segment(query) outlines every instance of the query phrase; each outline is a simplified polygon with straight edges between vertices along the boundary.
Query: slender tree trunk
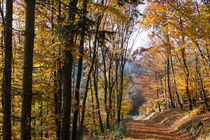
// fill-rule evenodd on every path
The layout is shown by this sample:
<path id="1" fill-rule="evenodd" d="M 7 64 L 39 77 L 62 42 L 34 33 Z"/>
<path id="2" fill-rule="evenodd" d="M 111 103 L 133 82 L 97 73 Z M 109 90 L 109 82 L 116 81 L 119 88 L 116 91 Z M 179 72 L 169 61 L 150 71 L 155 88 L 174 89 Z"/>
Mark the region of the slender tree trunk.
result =
<path id="1" fill-rule="evenodd" d="M 158 109 L 160 113 L 161 111 L 161 107 L 159 101 L 157 103 L 158 105 Z M 159 89 L 156 90 L 157 98 L 158 100 L 159 98 Z M 156 82 L 158 85 L 158 79 L 156 71 L 155 74 Z"/>
<path id="2" fill-rule="evenodd" d="M 170 60 L 169 56 L 170 58 L 169 54 L 171 48 L 169 46 L 168 50 L 169 52 L 168 51 L 167 62 L 167 83 L 170 100 L 170 103 L 172 108 L 175 108 L 175 106 L 173 102 L 173 101 L 172 97 L 173 99 L 170 85 Z"/>
<path id="3" fill-rule="evenodd" d="M 120 69 L 120 87 L 117 103 L 117 117 L 118 127 L 119 125 L 121 120 L 120 116 L 121 118 L 121 106 L 122 100 L 123 90 L 124 86 L 123 88 L 124 84 L 123 86 L 124 76 L 124 64 L 125 66 L 124 60 L 125 62 L 124 57 L 123 46 L 123 42 L 124 44 L 123 40 L 122 38 L 121 47 L 121 55 L 120 62 L 121 60 Z"/>
<path id="4" fill-rule="evenodd" d="M 109 122 L 109 113 L 107 105 L 107 100 L 108 86 L 108 82 L 106 74 L 107 74 L 106 66 L 106 62 L 105 58 L 106 60 L 107 51 L 106 46 L 103 45 L 103 41 L 102 44 L 103 48 L 101 49 L 102 51 L 102 57 L 103 61 L 102 59 L 104 68 L 103 70 L 104 80 L 104 102 L 106 114 L 106 127 L 109 128 L 110 127 Z"/>
<path id="5" fill-rule="evenodd" d="M 42 105 L 44 104 L 41 103 L 40 111 L 40 115 L 41 121 L 40 119 L 41 123 L 40 121 L 41 128 L 43 127 L 43 117 L 42 119 L 43 115 L 43 110 Z M 43 136 L 43 129 L 41 129 L 40 134 L 40 136 L 41 140 L 42 140 Z"/>
<path id="6" fill-rule="evenodd" d="M 201 86 L 203 92 L 203 96 L 205 101 L 206 106 L 208 107 L 208 101 L 205 88 L 204 87 L 203 81 L 201 75 L 199 71 L 198 70 L 198 75 L 200 80 Z"/>
<path id="7" fill-rule="evenodd" d="M 55 105 L 54 107 L 55 119 L 56 129 L 55 127 L 56 134 L 56 138 L 54 139 L 59 140 L 60 140 L 60 120 L 59 116 L 60 118 L 59 107 L 60 107 L 59 100 L 59 87 L 60 79 L 57 78 L 60 76 L 59 69 L 60 68 L 59 65 L 60 62 L 55 62 L 56 71 L 55 69 L 54 74 L 54 101 Z M 53 12 L 51 16 L 52 35 L 53 37 L 54 31 L 54 17 L 53 15 L 55 10 L 54 5 L 54 0 L 50 1 L 52 2 L 52 12 Z M 60 22 L 61 7 L 61 3 L 59 0 L 59 6 L 58 4 L 59 9 L 58 22 Z M 54 59 L 56 58 L 55 52 L 53 55 Z M 54 44 L 54 38 L 52 41 L 52 44 Z M 59 49 L 59 53 L 60 55 L 60 51 Z M 61 55 L 57 56 L 60 57 L 60 56 Z"/>
<path id="8" fill-rule="evenodd" d="M 74 47 L 74 34 L 72 31 L 71 36 L 69 36 L 70 40 L 68 45 L 65 47 L 67 47 L 64 53 L 65 55 L 64 66 L 64 70 L 63 79 L 64 77 L 63 86 L 63 109 L 62 124 L 61 139 L 64 140 L 70 140 L 70 129 L 71 105 L 72 84 L 72 76 L 73 60 L 72 51 L 68 48 L 70 47 Z M 69 3 L 69 21 L 73 26 L 75 19 L 76 12 L 75 10 L 77 6 L 77 0 L 70 0 Z"/>
<path id="9" fill-rule="evenodd" d="M 167 106 L 168 102 L 167 95 L 167 65 L 166 63 L 165 70 L 164 83 L 164 88 L 165 86 L 164 91 L 165 105 L 165 109 L 169 108 Z"/>
<path id="10" fill-rule="evenodd" d="M 96 116 L 94 111 L 95 111 L 94 101 L 93 92 L 93 87 L 92 89 L 93 85 L 92 87 L 92 81 L 90 81 L 91 97 L 91 101 L 92 107 L 93 112 L 92 110 L 93 123 L 91 127 L 91 136 L 93 136 L 93 134 L 96 130 L 96 126 L 95 117 Z"/>
<path id="11" fill-rule="evenodd" d="M 192 102 L 189 90 L 189 75 L 190 77 L 188 66 L 187 67 L 186 55 L 185 48 L 182 48 L 181 51 L 182 58 L 184 65 L 186 76 L 186 91 L 189 103 L 189 109 L 192 110 Z M 185 41 L 184 34 L 182 34 L 182 43 L 186 42 Z M 180 21 L 181 29 L 183 29 L 182 20 L 180 17 Z"/>
<path id="12" fill-rule="evenodd" d="M 23 84 L 22 103 L 21 123 L 21 140 L 30 140 L 31 138 L 31 115 L 32 95 L 32 79 L 33 61 L 33 57 L 34 37 L 34 33 L 35 13 L 35 0 L 25 0 L 26 4 L 26 13 L 25 32 L 24 52 L 24 59 L 23 78 Z"/>
<path id="13" fill-rule="evenodd" d="M 181 109 L 183 109 L 183 107 L 179 96 L 176 84 L 175 73 L 173 65 L 172 57 L 171 53 L 171 49 L 169 53 L 170 53 L 171 69 L 173 74 L 173 79 L 175 90 L 175 91 L 179 105 L 180 105 Z"/>
<path id="14" fill-rule="evenodd" d="M 164 90 L 164 87 L 161 77 L 160 73 L 159 76 L 160 77 L 159 80 L 161 86 L 161 90 L 160 95 L 164 93 L 163 88 Z"/>
<path id="15" fill-rule="evenodd" d="M 12 27 L 13 9 L 13 0 L 7 0 L 6 3 L 6 13 L 4 29 L 4 34 L 5 52 L 4 71 L 3 76 L 4 80 L 3 87 L 3 113 L 4 114 L 3 121 L 3 140 L 10 140 L 11 138 L 11 75 L 12 51 Z"/>
<path id="16" fill-rule="evenodd" d="M 112 57 L 111 57 L 109 65 L 108 77 L 110 77 L 108 79 L 109 83 L 108 81 L 109 85 L 109 108 L 108 109 L 109 115 L 112 119 L 112 111 L 111 113 L 112 107 L 112 84 L 111 79 L 112 75 L 111 77 L 112 63 L 112 59 L 111 61 Z M 109 121 L 109 118 L 108 119 Z"/>
<path id="17" fill-rule="evenodd" d="M 200 81 L 201 87 L 203 94 L 203 95 L 205 102 L 205 103 L 208 108 L 208 101 L 205 89 L 203 83 L 202 77 L 200 73 L 200 70 L 198 66 L 198 56 L 196 59 L 196 70 L 198 77 L 198 78 Z"/>
<path id="18" fill-rule="evenodd" d="M 55 118 L 56 128 L 56 140 L 60 140 L 61 138 L 61 120 L 60 122 L 61 118 L 61 112 L 62 96 L 62 83 L 61 78 L 62 80 L 61 76 L 62 78 L 61 66 L 61 62 L 60 58 L 61 54 L 61 48 L 59 48 L 59 52 L 58 65 L 57 78 L 58 76 L 58 82 L 57 87 L 58 85 L 56 92 L 54 96 L 55 108 L 56 120 Z"/>
<path id="19" fill-rule="evenodd" d="M 72 140 L 76 140 L 77 136 L 77 122 L 78 118 L 79 108 L 76 107 L 79 107 L 79 98 L 80 90 L 80 86 L 82 75 L 83 58 L 84 52 L 85 33 L 86 27 L 85 28 L 86 20 L 86 14 L 87 4 L 87 0 L 84 0 L 83 3 L 83 12 L 82 23 L 83 21 L 82 28 L 80 44 L 80 57 L 78 62 L 77 75 L 76 88 L 75 92 L 75 96 L 76 104 L 75 102 L 76 109 L 74 110 L 72 131 Z"/>
<path id="20" fill-rule="evenodd" d="M 117 116 L 118 126 L 120 123 L 121 118 L 120 120 L 121 113 L 121 105 L 122 101 L 123 87 L 123 80 L 124 76 L 123 78 L 124 70 L 123 66 L 121 66 L 120 77 L 120 87 L 119 96 L 117 108 Z"/>
<path id="21" fill-rule="evenodd" d="M 59 115 L 60 117 L 59 108 L 59 99 L 58 94 L 60 93 L 56 93 L 54 96 L 55 108 L 55 113 L 56 117 L 55 115 L 56 119 L 55 117 L 56 131 L 56 140 L 60 140 L 60 124 Z"/>
<path id="22" fill-rule="evenodd" d="M 116 70 L 115 73 L 116 87 L 116 92 L 114 95 L 114 109 L 113 116 L 115 119 L 115 113 L 116 115 L 115 110 L 115 103 L 116 105 L 115 101 L 116 103 L 115 98 L 115 94 L 118 96 L 119 92 L 119 88 L 118 84 L 119 86 L 118 81 L 118 72 L 119 62 L 117 54 L 118 55 L 117 53 L 116 56 L 116 62 L 115 60 L 116 68 L 115 66 Z"/>
<path id="23" fill-rule="evenodd" d="M 94 67 L 94 65 L 96 57 L 97 44 L 98 36 L 98 32 L 101 21 L 103 17 L 103 16 L 104 15 L 100 16 L 99 15 L 98 22 L 96 29 L 95 35 L 94 48 L 93 56 L 89 72 L 88 73 L 86 84 L 84 96 L 82 107 L 82 114 L 81 119 L 80 128 L 79 132 L 80 130 L 80 135 L 84 134 L 83 133 L 83 128 L 85 116 L 86 105 L 86 101 L 88 90 L 88 85 L 89 87 L 88 82 L 89 84 L 91 74 Z"/>
<path id="24" fill-rule="evenodd" d="M 186 91 L 189 103 L 189 109 L 192 110 L 192 102 L 189 90 L 189 71 L 186 60 L 185 55 L 185 51 L 184 47 L 181 51 L 184 65 L 186 72 Z"/>
<path id="25" fill-rule="evenodd" d="M 93 75 L 94 81 L 94 87 L 96 102 L 97 106 L 96 107 L 98 114 L 100 127 L 102 134 L 104 131 L 103 125 L 100 109 L 100 105 L 98 97 L 98 82 L 97 84 L 98 76 L 98 68 L 97 63 L 96 61 L 95 70 Z"/>

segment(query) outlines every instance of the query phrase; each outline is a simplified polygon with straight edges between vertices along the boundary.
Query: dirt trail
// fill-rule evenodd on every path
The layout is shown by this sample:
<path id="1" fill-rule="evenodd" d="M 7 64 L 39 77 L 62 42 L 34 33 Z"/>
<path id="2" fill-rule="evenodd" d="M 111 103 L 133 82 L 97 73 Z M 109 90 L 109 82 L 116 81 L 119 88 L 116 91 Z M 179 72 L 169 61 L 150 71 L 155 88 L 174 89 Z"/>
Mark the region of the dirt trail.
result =
<path id="1" fill-rule="evenodd" d="M 155 123 L 154 121 L 150 120 L 143 120 L 145 121 L 138 120 L 134 120 L 130 122 L 126 125 L 130 127 L 129 133 L 129 137 L 123 140 L 139 140 L 143 139 L 154 140 L 193 140 L 193 137 L 187 134 L 188 133 L 178 132 L 178 131 L 171 128 L 160 123 Z"/>

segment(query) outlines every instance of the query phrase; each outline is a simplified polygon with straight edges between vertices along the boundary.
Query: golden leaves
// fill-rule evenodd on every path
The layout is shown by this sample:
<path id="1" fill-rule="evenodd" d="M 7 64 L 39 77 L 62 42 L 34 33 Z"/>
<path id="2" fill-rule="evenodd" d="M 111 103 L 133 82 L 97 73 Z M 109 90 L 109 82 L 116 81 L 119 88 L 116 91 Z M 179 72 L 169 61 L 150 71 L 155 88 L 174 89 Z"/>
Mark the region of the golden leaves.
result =
<path id="1" fill-rule="evenodd" d="M 129 17 L 124 14 L 126 10 L 124 7 L 124 9 L 117 7 L 116 7 L 109 5 L 103 5 L 91 2 L 88 3 L 90 7 L 94 7 L 93 10 L 94 8 L 95 12 L 99 12 L 97 13 L 101 15 L 105 13 L 106 14 L 110 16 L 114 16 L 112 17 L 116 18 L 117 21 L 121 22 L 125 22 L 129 21 Z"/>

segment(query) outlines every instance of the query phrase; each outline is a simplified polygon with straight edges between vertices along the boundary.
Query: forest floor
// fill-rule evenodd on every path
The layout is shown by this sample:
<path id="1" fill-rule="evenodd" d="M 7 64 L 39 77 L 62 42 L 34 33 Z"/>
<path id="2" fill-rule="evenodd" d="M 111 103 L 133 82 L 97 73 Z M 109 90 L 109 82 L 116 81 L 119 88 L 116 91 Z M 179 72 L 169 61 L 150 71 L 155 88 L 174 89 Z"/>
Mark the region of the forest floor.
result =
<path id="1" fill-rule="evenodd" d="M 123 126 L 127 128 L 128 132 L 128 137 L 123 139 L 126 140 L 138 140 L 136 139 L 162 140 L 166 139 L 167 140 L 173 140 L 177 139 L 182 140 L 187 139 L 185 140 L 202 139 L 210 139 L 210 112 L 206 109 L 198 108 L 196 108 L 191 111 L 177 109 L 173 109 L 166 111 L 165 111 L 158 113 L 154 113 L 148 117 L 147 116 L 145 121 L 145 117 L 143 118 L 140 117 L 140 120 L 136 119 L 128 120 L 124 122 Z"/>

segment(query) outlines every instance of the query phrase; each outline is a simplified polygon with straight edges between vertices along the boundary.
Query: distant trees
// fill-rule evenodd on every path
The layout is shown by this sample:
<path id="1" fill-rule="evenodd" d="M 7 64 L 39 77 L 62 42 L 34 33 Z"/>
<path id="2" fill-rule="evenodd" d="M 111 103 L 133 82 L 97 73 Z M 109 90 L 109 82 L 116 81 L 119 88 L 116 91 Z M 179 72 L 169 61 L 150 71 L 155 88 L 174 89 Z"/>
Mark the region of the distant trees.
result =
<path id="1" fill-rule="evenodd" d="M 145 97 L 152 108 L 167 108 L 168 107 L 173 108 L 179 105 L 182 109 L 187 106 L 191 110 L 195 106 L 202 104 L 205 104 L 208 108 L 208 101 L 209 89 L 208 82 L 209 72 L 208 57 L 209 53 L 207 48 L 209 47 L 208 42 L 208 33 L 204 30 L 208 26 L 207 19 L 210 17 L 206 15 L 206 11 L 208 8 L 204 1 L 172 1 L 156 0 L 154 1 L 148 1 L 148 6 L 145 10 L 146 17 L 142 19 L 144 27 L 150 31 L 150 38 L 152 43 L 152 47 L 149 51 L 141 53 L 142 57 L 139 62 L 147 71 L 139 80 Z M 198 66 L 200 70 L 198 74 Z M 202 78 L 198 76 L 202 74 Z M 204 78 L 206 82 L 203 82 Z"/>

